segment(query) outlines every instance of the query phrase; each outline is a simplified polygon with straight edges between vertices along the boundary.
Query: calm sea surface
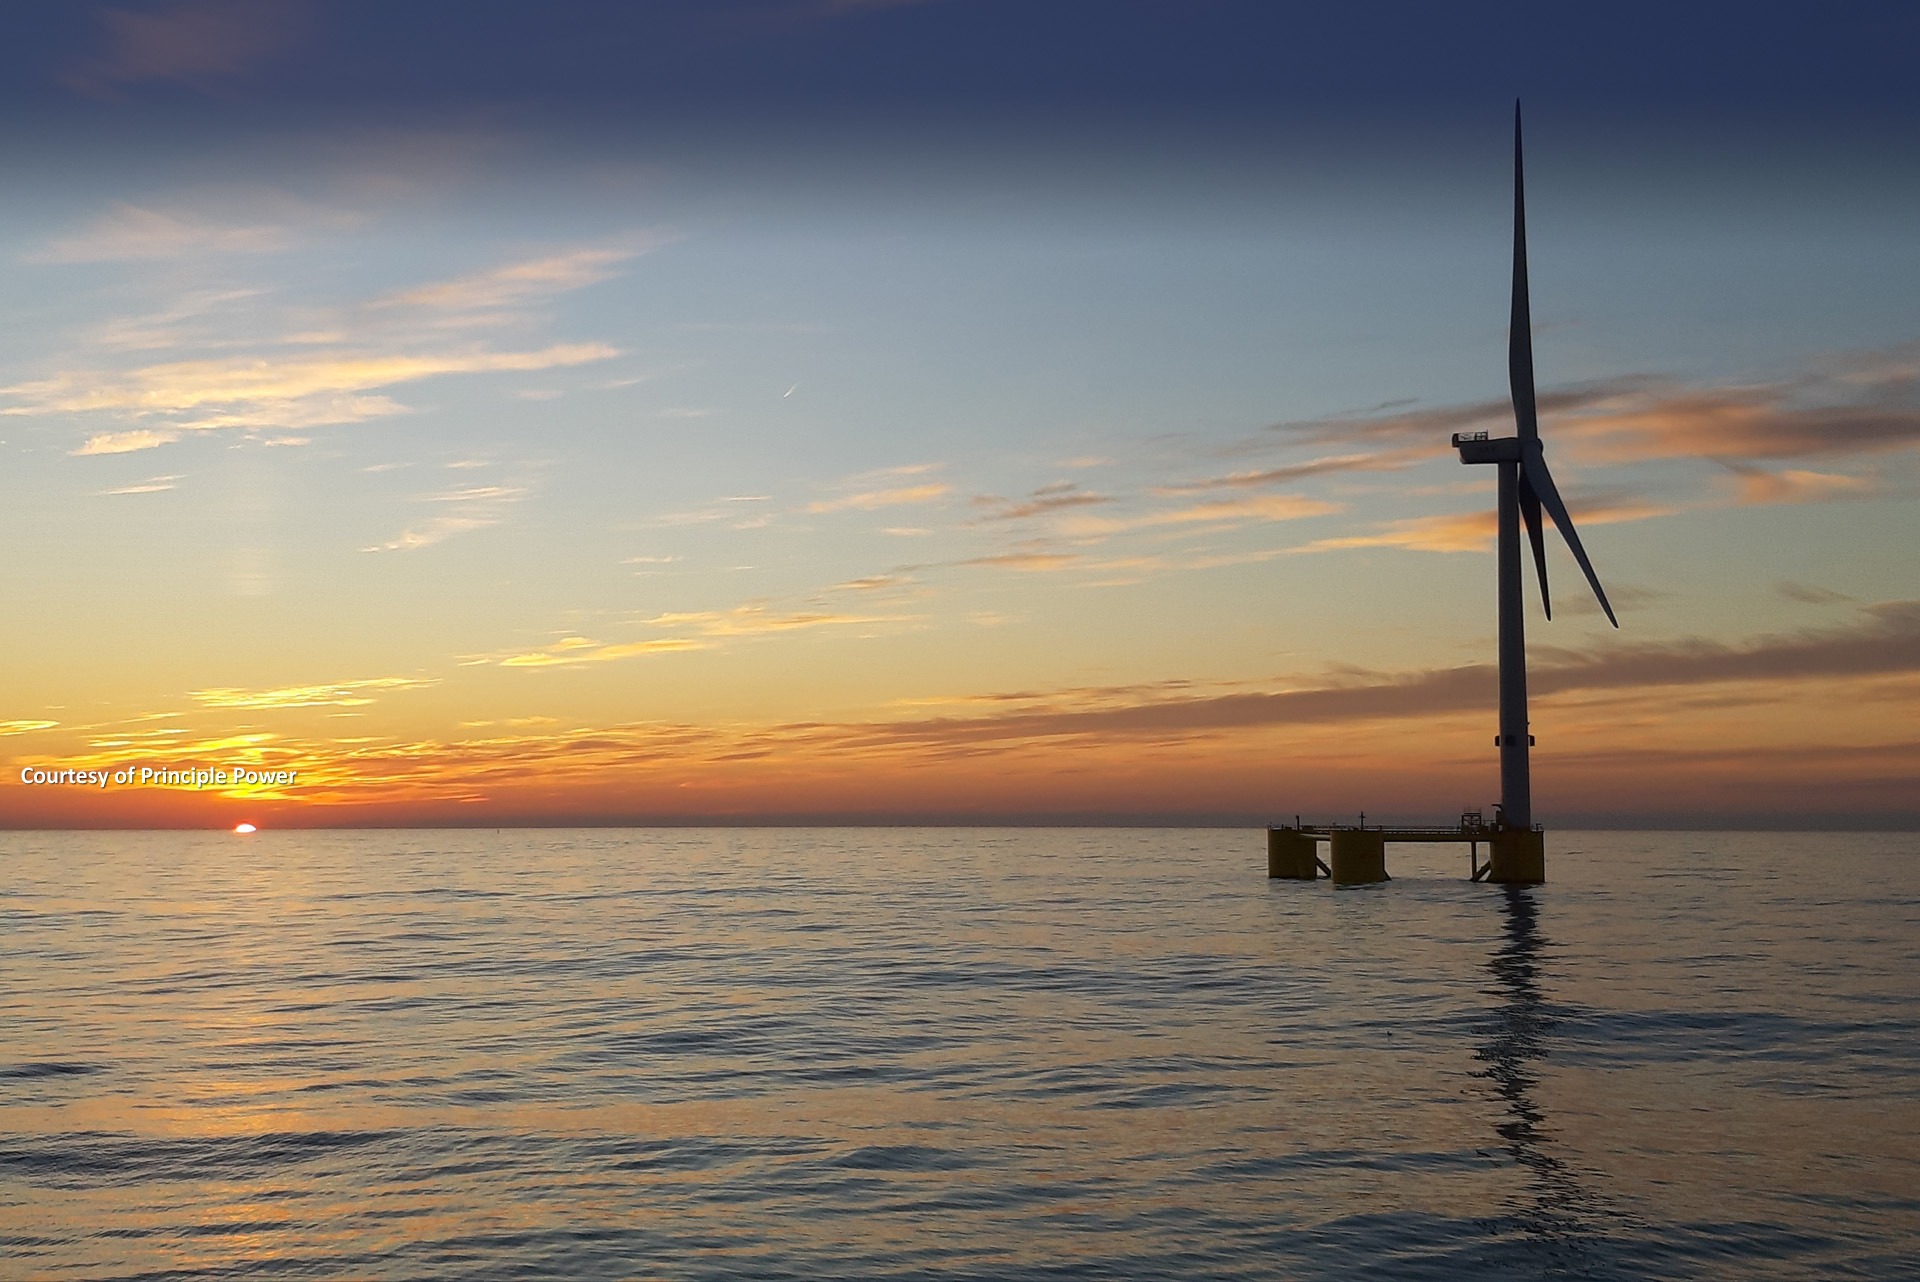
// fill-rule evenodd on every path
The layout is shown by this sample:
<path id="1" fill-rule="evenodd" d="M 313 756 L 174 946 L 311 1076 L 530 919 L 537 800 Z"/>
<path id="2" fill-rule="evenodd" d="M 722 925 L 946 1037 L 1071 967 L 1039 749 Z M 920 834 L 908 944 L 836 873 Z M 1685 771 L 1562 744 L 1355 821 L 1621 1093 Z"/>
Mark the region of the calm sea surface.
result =
<path id="1" fill-rule="evenodd" d="M 1077 1278 L 1912 1278 L 1920 1273 L 1920 840 L 1912 835 L 1552 834 L 1548 886 L 1518 891 L 1468 884 L 1464 848 L 1390 847 L 1391 884 L 1354 888 L 1267 880 L 1260 831 L 845 829 L 197 834 L 0 834 L 0 1275 L 8 1279 Z"/>

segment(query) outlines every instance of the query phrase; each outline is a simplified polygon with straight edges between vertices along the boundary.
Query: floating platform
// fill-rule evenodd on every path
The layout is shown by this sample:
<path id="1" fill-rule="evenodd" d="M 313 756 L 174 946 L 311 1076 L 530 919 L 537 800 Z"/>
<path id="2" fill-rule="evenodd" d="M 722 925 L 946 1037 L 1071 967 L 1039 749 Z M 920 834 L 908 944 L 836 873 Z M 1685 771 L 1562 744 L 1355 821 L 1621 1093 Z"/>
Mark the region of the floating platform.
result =
<path id="1" fill-rule="evenodd" d="M 1459 843 L 1469 845 L 1471 881 L 1507 884 L 1535 884 L 1544 882 L 1544 832 L 1538 828 L 1524 829 L 1486 823 L 1477 812 L 1468 811 L 1454 826 L 1410 827 L 1369 826 L 1362 823 L 1354 826 L 1298 824 L 1268 827 L 1269 878 L 1313 880 L 1324 874 L 1336 885 L 1364 884 L 1391 880 L 1385 866 L 1385 845 L 1396 842 Z M 1484 865 L 1479 861 L 1479 847 L 1486 844 L 1490 856 Z M 1321 859 L 1318 848 L 1320 842 L 1327 843 L 1327 859 Z"/>

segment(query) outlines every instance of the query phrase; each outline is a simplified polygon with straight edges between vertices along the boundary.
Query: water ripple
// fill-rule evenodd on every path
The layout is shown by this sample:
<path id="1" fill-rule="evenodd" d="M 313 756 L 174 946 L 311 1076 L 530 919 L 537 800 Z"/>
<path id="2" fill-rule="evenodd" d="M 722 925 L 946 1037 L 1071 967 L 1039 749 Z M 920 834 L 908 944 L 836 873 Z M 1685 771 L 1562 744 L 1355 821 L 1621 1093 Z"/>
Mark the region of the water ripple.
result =
<path id="1" fill-rule="evenodd" d="M 1828 882 L 1807 889 L 1808 836 L 1582 834 L 1533 891 L 1470 885 L 1443 852 L 1393 854 L 1395 881 L 1365 894 L 1265 880 L 1257 832 L 601 830 L 545 833 L 17 834 L 0 867 L 0 1240 L 11 1274 L 38 1279 L 1058 1279 L 1911 1277 L 1920 1224 L 1918 860 L 1911 837 L 1820 837 Z"/>

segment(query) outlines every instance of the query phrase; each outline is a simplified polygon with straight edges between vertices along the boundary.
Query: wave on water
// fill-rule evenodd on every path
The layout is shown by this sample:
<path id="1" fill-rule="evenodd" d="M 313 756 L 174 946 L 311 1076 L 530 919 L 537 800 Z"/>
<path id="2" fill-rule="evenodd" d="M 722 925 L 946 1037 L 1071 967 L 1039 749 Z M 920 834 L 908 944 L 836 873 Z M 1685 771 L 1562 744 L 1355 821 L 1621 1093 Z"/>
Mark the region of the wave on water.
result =
<path id="1" fill-rule="evenodd" d="M 237 843 L 206 834 L 24 834 L 0 869 L 9 953 L 0 986 L 0 1244 L 13 1275 L 38 1279 L 473 1278 L 1698 1278 L 1911 1277 L 1920 1229 L 1920 1000 L 1914 988 L 1920 869 L 1909 837 L 1819 837 L 1832 880 L 1806 894 L 1807 835 L 1581 834 L 1537 889 L 1471 885 L 1445 851 L 1395 852 L 1393 882 L 1355 889 L 1265 879 L 1258 833 L 1130 830 L 599 830 L 567 833 L 271 833 Z"/>

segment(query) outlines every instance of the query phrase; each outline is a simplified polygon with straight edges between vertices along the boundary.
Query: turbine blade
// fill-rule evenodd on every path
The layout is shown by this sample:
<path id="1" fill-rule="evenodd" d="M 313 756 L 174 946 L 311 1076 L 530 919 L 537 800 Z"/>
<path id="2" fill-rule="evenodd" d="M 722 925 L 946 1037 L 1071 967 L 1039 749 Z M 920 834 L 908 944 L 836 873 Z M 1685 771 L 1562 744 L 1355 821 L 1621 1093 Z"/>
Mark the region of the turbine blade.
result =
<path id="1" fill-rule="evenodd" d="M 1551 620 L 1551 608 L 1543 534 L 1540 501 L 1523 469 L 1519 480 L 1518 491 L 1519 506 L 1529 538 L 1539 580 L 1543 606 L 1547 619 Z"/>
<path id="2" fill-rule="evenodd" d="M 1586 577 L 1607 617 L 1615 628 L 1619 625 L 1596 574 L 1583 548 L 1570 516 L 1555 486 L 1536 440 L 1531 447 L 1522 449 L 1522 475 L 1528 481 L 1564 539 Z"/>
<path id="3" fill-rule="evenodd" d="M 1538 433 L 1527 270 L 1520 102 L 1516 99 L 1514 129 L 1514 228 L 1512 294 L 1510 313 L 1509 358 L 1510 389 L 1518 433 L 1523 442 L 1538 440 Z"/>

